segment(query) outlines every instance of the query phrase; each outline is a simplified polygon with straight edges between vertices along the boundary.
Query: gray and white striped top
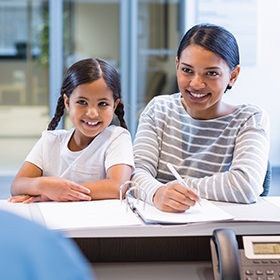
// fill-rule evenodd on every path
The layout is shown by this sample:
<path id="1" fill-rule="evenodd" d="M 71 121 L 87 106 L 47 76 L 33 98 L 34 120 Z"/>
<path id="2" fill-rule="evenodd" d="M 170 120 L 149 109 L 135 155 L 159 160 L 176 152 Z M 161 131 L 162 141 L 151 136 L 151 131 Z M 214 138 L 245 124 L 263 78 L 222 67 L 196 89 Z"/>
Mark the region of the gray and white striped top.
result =
<path id="1" fill-rule="evenodd" d="M 200 196 L 206 199 L 241 203 L 254 203 L 263 190 L 262 186 L 266 171 L 269 152 L 269 118 L 263 110 L 253 105 L 240 105 L 236 111 L 228 115 L 214 119 L 204 120 L 193 119 L 185 110 L 181 103 L 181 93 L 158 96 L 151 100 L 140 116 L 139 124 L 134 144 L 135 169 L 132 180 L 138 183 L 145 191 L 147 195 L 147 202 L 152 203 L 153 195 L 160 186 L 176 180 L 167 167 L 168 162 L 172 163 L 189 187 L 195 189 Z"/>

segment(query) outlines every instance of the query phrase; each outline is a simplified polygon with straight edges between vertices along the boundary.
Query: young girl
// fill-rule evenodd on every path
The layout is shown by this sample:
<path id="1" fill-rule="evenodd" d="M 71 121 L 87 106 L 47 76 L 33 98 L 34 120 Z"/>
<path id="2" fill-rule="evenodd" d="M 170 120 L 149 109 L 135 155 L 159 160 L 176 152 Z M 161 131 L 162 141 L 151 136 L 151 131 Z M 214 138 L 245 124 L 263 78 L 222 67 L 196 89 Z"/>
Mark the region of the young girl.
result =
<path id="1" fill-rule="evenodd" d="M 124 106 L 121 100 L 121 90 L 119 76 L 116 70 L 108 63 L 101 59 L 84 59 L 73 64 L 66 72 L 57 104 L 55 115 L 49 124 L 48 130 L 43 132 L 42 136 L 31 151 L 12 183 L 11 188 L 12 196 L 10 202 L 23 202 L 27 203 L 38 201 L 75 201 L 119 198 L 120 185 L 130 179 L 131 173 L 134 166 L 131 137 L 124 119 Z M 74 127 L 70 130 L 54 130 L 57 126 L 66 108 Z M 111 125 L 115 113 L 120 121 L 120 126 Z"/>
<path id="2" fill-rule="evenodd" d="M 180 92 L 169 95 L 155 97 L 147 106 L 140 118 L 138 129 L 134 144 L 135 162 L 135 171 L 132 179 L 144 188 L 147 196 L 147 201 L 163 211 L 180 212 L 187 210 L 199 200 L 199 196 L 206 199 L 239 203 L 251 203 L 257 201 L 258 196 L 263 192 L 263 184 L 267 167 L 269 151 L 269 120 L 267 114 L 260 108 L 254 105 L 248 104 L 235 105 L 224 102 L 223 97 L 226 91 L 233 87 L 240 73 L 239 51 L 237 43 L 233 35 L 222 27 L 209 24 L 200 24 L 191 28 L 184 36 L 179 45 L 176 60 L 176 68 L 177 80 Z M 167 167 L 168 162 L 174 165 L 188 187 L 184 186 L 176 181 L 174 176 Z"/>

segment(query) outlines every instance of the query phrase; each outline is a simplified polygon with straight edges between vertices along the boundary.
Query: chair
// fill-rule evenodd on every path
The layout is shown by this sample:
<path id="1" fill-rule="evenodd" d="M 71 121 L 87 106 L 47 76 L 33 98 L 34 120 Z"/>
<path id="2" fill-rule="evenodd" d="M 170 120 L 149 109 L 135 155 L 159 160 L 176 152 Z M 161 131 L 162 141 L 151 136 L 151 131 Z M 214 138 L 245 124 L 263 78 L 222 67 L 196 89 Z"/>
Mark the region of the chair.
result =
<path id="1" fill-rule="evenodd" d="M 269 160 L 268 162 L 267 169 L 263 184 L 263 192 L 259 195 L 262 196 L 268 196 L 269 192 L 270 186 L 272 175 L 272 168 Z"/>

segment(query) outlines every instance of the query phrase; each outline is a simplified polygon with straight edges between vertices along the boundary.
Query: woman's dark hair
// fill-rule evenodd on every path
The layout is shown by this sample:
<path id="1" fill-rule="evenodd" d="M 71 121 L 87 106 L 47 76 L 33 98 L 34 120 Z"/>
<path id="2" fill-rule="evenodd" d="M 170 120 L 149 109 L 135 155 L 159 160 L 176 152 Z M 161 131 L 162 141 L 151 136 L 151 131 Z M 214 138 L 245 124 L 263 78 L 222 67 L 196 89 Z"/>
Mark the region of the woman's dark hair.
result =
<path id="1" fill-rule="evenodd" d="M 124 106 L 121 99 L 121 88 L 119 75 L 115 68 L 110 64 L 104 60 L 97 58 L 87 58 L 79 61 L 73 64 L 67 71 L 64 78 L 60 92 L 60 96 L 58 99 L 55 114 L 48 126 L 48 130 L 54 130 L 57 126 L 61 118 L 64 114 L 65 110 L 64 100 L 63 96 L 65 93 L 68 99 L 76 87 L 82 84 L 94 82 L 102 77 L 109 88 L 113 93 L 114 102 L 115 101 L 120 98 L 120 101 L 115 110 L 115 113 L 119 120 L 121 126 L 127 129 L 126 123 L 124 119 Z"/>
<path id="2" fill-rule="evenodd" d="M 219 56 L 227 63 L 231 70 L 233 70 L 240 63 L 239 50 L 237 42 L 234 36 L 229 31 L 222 27 L 212 24 L 203 23 L 196 25 L 187 31 L 181 40 L 177 52 L 177 57 L 180 61 L 180 57 L 183 50 L 191 44 L 198 45 L 214 53 Z"/>

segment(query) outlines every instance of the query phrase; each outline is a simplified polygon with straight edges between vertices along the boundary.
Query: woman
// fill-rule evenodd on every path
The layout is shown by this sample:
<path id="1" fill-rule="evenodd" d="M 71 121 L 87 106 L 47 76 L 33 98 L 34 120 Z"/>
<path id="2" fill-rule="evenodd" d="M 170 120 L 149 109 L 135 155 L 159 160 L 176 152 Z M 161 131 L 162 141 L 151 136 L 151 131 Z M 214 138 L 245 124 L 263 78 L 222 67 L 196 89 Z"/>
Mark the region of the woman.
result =
<path id="1" fill-rule="evenodd" d="M 254 105 L 235 105 L 225 103 L 222 99 L 225 92 L 233 87 L 240 73 L 239 50 L 236 40 L 232 34 L 222 27 L 210 24 L 200 24 L 191 28 L 184 36 L 181 41 L 177 52 L 176 63 L 177 81 L 180 92 L 171 95 L 157 96 L 147 105 L 141 115 L 134 144 L 135 170 L 132 179 L 145 190 L 147 197 L 147 202 L 152 203 L 161 211 L 180 212 L 187 210 L 198 201 L 199 197 L 214 200 L 242 203 L 254 203 L 263 190 L 262 184 L 264 180 L 267 166 L 269 150 L 269 122 L 268 117 L 262 109 Z M 175 167 L 188 187 L 178 183 L 167 167 L 168 161 Z"/>

